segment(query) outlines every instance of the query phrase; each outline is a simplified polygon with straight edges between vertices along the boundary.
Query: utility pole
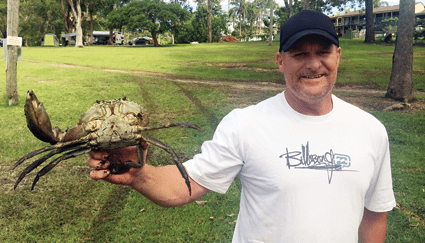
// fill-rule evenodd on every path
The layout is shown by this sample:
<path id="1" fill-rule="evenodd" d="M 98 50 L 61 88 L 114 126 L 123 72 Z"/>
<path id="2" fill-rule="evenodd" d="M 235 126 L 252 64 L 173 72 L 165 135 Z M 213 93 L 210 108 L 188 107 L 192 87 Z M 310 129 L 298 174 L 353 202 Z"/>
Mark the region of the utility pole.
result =
<path id="1" fill-rule="evenodd" d="M 17 105 L 19 100 L 18 94 L 17 83 L 17 72 L 18 50 L 18 45 L 10 45 L 6 42 L 7 46 L 6 73 L 6 89 L 9 102 L 9 105 Z M 9 41 L 10 37 L 18 37 L 19 15 L 19 0 L 7 0 L 7 35 Z"/>

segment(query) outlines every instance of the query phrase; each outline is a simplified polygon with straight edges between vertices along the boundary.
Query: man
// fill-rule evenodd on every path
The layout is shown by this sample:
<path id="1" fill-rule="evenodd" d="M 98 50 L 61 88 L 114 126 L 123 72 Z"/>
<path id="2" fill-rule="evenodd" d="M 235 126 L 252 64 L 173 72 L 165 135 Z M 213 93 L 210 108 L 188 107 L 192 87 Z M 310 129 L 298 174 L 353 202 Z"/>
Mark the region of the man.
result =
<path id="1" fill-rule="evenodd" d="M 232 242 L 358 242 L 358 236 L 364 242 L 384 242 L 386 231 L 386 213 L 395 206 L 392 184 L 388 140 L 384 126 L 369 114 L 333 96 L 332 91 L 337 75 L 341 52 L 334 26 L 327 16 L 313 11 L 305 10 L 292 17 L 281 28 L 280 50 L 276 55 L 279 70 L 285 75 L 286 91 L 253 106 L 232 111 L 219 124 L 212 140 L 202 144 L 202 152 L 184 164 L 190 178 L 193 192 L 190 196 L 178 170 L 175 166 L 155 167 L 146 164 L 140 169 L 130 169 L 128 173 L 117 175 L 108 174 L 107 152 L 93 153 L 87 164 L 96 169 L 91 172 L 92 179 L 103 179 L 110 182 L 129 185 L 160 206 L 177 206 L 192 202 L 211 191 L 225 193 L 235 176 L 239 175 L 242 185 L 240 210 Z M 123 161 L 138 161 L 135 147 L 108 151 Z"/>

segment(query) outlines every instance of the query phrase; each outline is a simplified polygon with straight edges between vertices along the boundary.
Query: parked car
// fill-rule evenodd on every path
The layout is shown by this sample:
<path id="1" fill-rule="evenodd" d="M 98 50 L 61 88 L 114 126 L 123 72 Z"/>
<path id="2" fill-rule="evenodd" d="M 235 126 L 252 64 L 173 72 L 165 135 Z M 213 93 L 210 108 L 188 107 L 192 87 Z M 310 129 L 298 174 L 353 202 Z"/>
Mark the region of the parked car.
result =
<path id="1" fill-rule="evenodd" d="M 137 37 L 139 38 L 134 38 L 132 44 L 137 45 L 146 45 L 153 44 L 153 42 L 152 38 L 148 37 Z"/>

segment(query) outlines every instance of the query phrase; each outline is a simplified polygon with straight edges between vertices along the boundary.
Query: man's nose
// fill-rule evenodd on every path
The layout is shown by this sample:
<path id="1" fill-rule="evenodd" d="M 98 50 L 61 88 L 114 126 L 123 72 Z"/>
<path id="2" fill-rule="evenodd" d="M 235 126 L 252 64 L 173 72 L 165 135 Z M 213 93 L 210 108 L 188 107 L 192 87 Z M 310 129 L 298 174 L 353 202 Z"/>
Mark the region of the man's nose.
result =
<path id="1" fill-rule="evenodd" d="M 310 70 L 317 70 L 321 67 L 322 63 L 320 59 L 315 56 L 312 56 L 308 58 L 306 62 L 306 68 Z"/>

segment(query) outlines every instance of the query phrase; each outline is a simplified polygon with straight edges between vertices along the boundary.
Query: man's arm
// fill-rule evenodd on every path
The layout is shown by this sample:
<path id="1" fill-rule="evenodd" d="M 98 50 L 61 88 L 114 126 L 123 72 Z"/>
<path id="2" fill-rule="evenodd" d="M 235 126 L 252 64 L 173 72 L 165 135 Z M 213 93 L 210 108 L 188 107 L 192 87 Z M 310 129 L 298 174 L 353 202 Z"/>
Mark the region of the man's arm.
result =
<path id="1" fill-rule="evenodd" d="M 121 161 L 130 161 L 137 162 L 138 160 L 136 146 L 112 150 L 108 152 L 101 151 L 91 153 L 87 161 L 88 165 L 94 169 L 90 174 L 90 178 L 97 180 L 102 179 L 111 183 L 116 184 L 128 185 L 158 205 L 166 207 L 171 207 L 180 206 L 195 201 L 210 191 L 194 181 L 189 177 L 192 192 L 189 196 L 189 191 L 187 186 L 178 169 L 175 165 L 169 165 L 161 167 L 156 167 L 146 164 L 141 168 L 130 168 L 130 170 L 121 174 L 110 174 L 108 168 L 110 163 L 107 159 L 112 159 L 109 155 L 113 153 L 112 157 L 117 158 Z"/>
<path id="2" fill-rule="evenodd" d="M 364 213 L 362 221 L 359 228 L 359 234 L 360 242 L 365 243 L 381 243 L 385 242 L 387 222 L 387 212 L 374 212 L 364 208 Z"/>

